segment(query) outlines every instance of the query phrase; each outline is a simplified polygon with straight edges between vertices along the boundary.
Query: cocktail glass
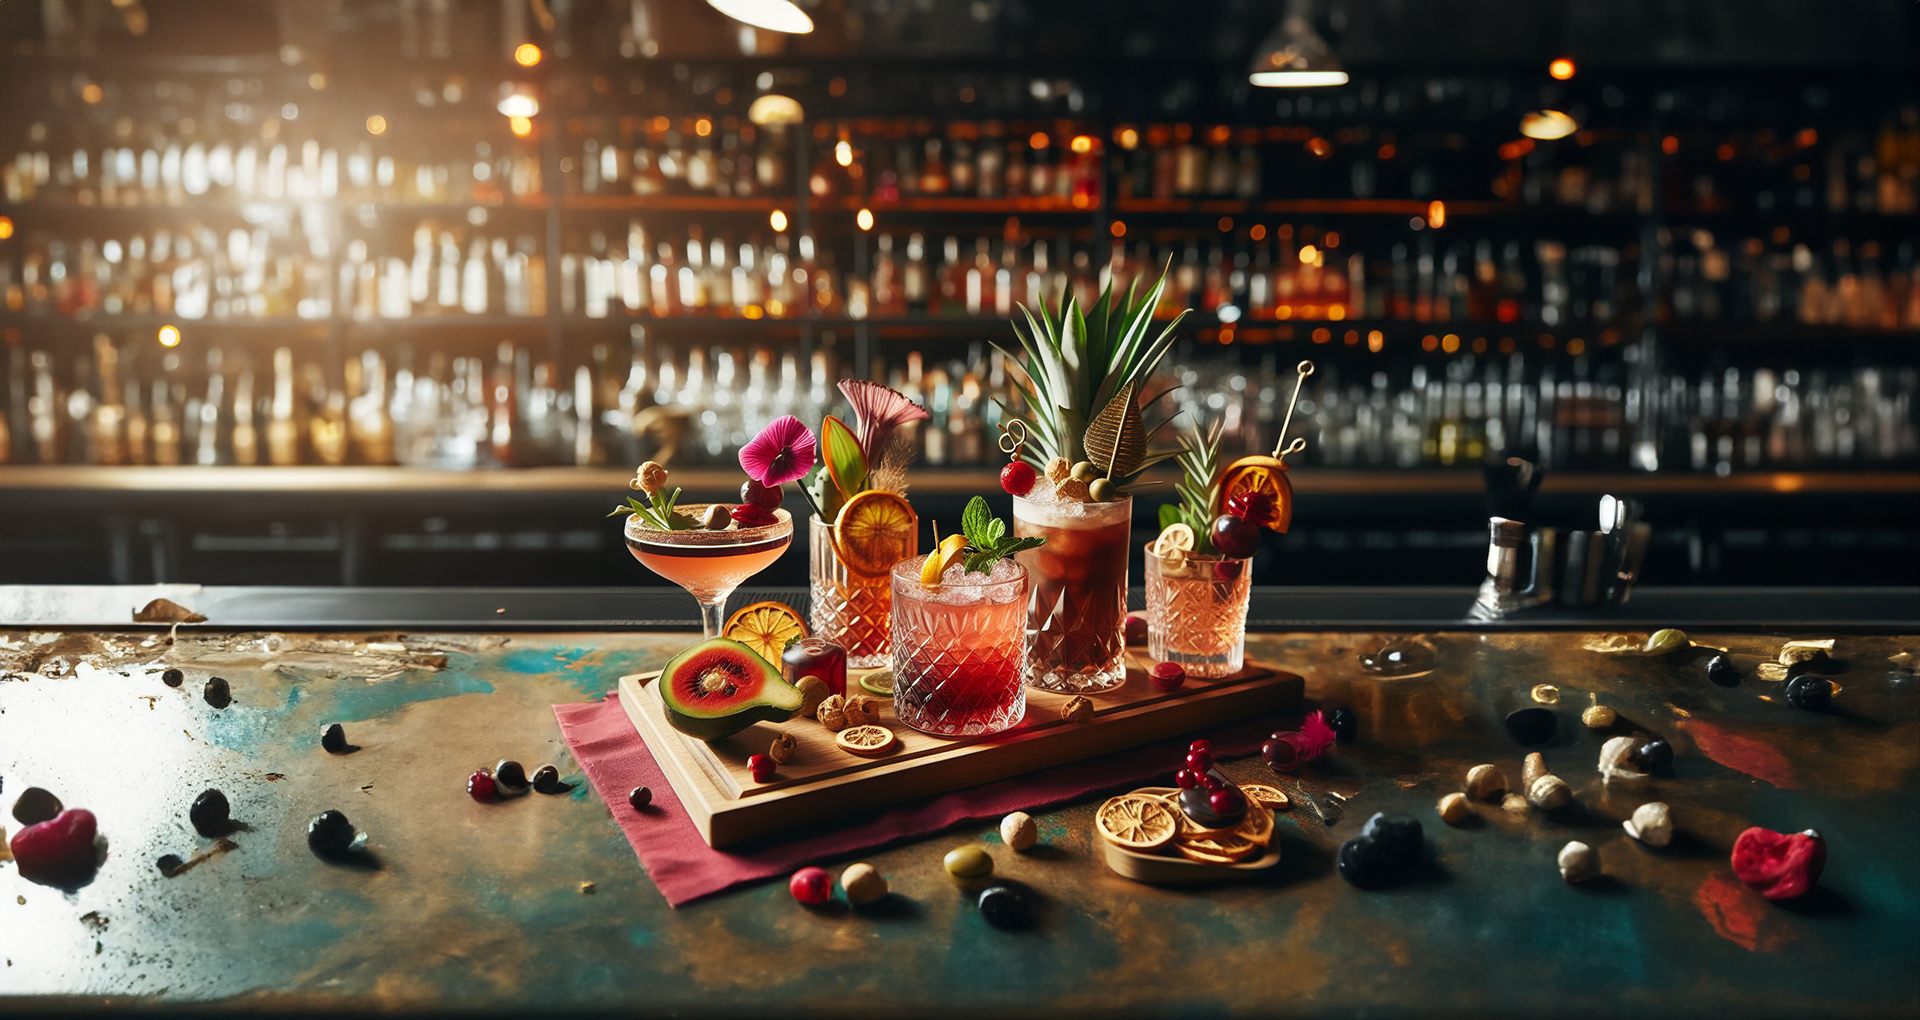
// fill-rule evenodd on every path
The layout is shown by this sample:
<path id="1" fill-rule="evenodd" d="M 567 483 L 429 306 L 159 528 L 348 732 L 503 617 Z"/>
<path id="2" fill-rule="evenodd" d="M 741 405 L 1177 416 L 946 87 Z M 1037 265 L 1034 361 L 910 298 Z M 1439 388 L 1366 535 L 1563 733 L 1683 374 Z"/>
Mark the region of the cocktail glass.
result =
<path id="1" fill-rule="evenodd" d="M 1157 556 L 1149 543 L 1145 560 L 1149 655 L 1153 660 L 1178 663 L 1190 677 L 1215 678 L 1232 675 L 1242 669 L 1251 575 L 1250 560 L 1213 555 Z"/>
<path id="2" fill-rule="evenodd" d="M 718 531 L 700 528 L 666 531 L 644 527 L 639 519 L 630 516 L 625 528 L 626 545 L 635 558 L 653 572 L 683 587 L 700 605 L 705 637 L 719 636 L 724 620 L 725 601 L 737 586 L 773 562 L 792 544 L 792 520 L 787 510 L 775 509 L 775 524 Z M 676 509 L 696 519 L 704 517 L 708 504 L 681 504 Z"/>
<path id="3" fill-rule="evenodd" d="M 891 637 L 890 618 L 891 596 L 888 573 L 867 574 L 850 568 L 838 554 L 833 538 L 833 527 L 817 516 L 810 517 L 810 621 L 813 634 L 839 644 L 845 649 L 848 669 L 868 669 L 886 666 Z M 876 559 L 888 563 L 916 554 L 917 531 L 908 530 L 892 540 L 897 548 L 876 550 Z"/>
<path id="4" fill-rule="evenodd" d="M 960 564 L 949 567 L 938 585 L 924 585 L 920 579 L 923 559 L 913 556 L 898 563 L 891 573 L 893 701 L 897 720 L 916 729 L 941 736 L 966 736 L 996 733 L 1016 725 L 1024 716 L 1028 571 L 1014 560 L 1001 559 L 989 573 L 967 572 Z"/>
<path id="5" fill-rule="evenodd" d="M 1124 634 L 1132 496 L 1101 503 L 1053 499 L 1052 485 L 1043 478 L 1027 496 L 1013 498 L 1014 535 L 1046 538 L 1044 546 L 1017 555 L 1030 574 L 1028 683 L 1040 689 L 1079 694 L 1109 690 L 1125 683 Z"/>

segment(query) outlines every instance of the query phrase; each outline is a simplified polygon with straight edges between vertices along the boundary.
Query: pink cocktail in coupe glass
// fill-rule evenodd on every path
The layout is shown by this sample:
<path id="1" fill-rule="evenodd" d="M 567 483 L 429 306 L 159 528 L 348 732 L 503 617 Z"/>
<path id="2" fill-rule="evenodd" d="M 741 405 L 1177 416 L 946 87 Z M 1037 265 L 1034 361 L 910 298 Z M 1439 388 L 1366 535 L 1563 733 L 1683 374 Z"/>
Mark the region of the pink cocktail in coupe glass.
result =
<path id="1" fill-rule="evenodd" d="M 644 526 L 637 515 L 628 519 L 625 529 L 626 546 L 640 563 L 688 591 L 700 605 L 705 637 L 718 637 L 724 622 L 724 602 L 737 586 L 776 560 L 792 544 L 792 520 L 787 510 L 774 510 L 775 523 L 763 526 L 722 530 L 694 529 L 668 531 Z M 707 504 L 683 504 L 674 509 L 698 520 L 706 514 Z"/>

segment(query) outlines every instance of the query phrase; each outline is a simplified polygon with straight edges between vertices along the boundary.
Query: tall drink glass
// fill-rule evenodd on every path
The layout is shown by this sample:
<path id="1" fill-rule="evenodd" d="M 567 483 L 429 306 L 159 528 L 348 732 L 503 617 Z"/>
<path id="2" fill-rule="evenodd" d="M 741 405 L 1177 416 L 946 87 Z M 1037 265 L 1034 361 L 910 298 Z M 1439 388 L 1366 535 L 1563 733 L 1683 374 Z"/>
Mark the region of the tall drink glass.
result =
<path id="1" fill-rule="evenodd" d="M 1014 535 L 1044 537 L 1046 545 L 1017 554 L 1031 576 L 1031 595 L 1027 625 L 1029 644 L 1027 671 L 1028 683 L 1038 688 L 1069 693 L 1089 693 L 1112 689 L 1125 682 L 1124 635 L 1132 496 L 1101 503 L 1054 500 L 1052 485 L 1043 477 L 1028 496 L 1013 499 Z"/>
<path id="2" fill-rule="evenodd" d="M 1251 575 L 1250 560 L 1216 555 L 1157 556 L 1149 543 L 1145 561 L 1149 656 L 1154 660 L 1178 663 L 1190 677 L 1215 678 L 1232 675 L 1242 668 Z"/>
<path id="3" fill-rule="evenodd" d="M 891 637 L 890 620 L 891 593 L 888 573 L 866 574 L 850 567 L 837 553 L 833 538 L 833 527 L 814 515 L 810 519 L 810 556 L 811 630 L 814 635 L 834 642 L 845 648 L 848 669 L 873 669 L 887 665 Z M 897 548 L 878 551 L 876 557 L 889 564 L 916 553 L 918 531 L 909 531 L 892 540 Z"/>
<path id="4" fill-rule="evenodd" d="M 1028 571 L 1010 558 L 998 561 L 989 573 L 966 572 L 959 564 L 948 568 L 939 585 L 926 585 L 919 580 L 923 559 L 910 556 L 892 569 L 892 655 L 894 711 L 899 721 L 918 730 L 942 736 L 966 736 L 996 733 L 1016 725 L 1024 716 Z"/>

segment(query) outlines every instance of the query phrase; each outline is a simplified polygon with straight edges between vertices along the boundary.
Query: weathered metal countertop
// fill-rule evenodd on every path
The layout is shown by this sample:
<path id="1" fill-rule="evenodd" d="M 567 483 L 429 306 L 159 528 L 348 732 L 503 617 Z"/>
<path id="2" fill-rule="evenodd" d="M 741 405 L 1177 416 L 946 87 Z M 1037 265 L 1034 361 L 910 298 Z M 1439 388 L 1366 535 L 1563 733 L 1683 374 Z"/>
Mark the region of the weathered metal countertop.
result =
<path id="1" fill-rule="evenodd" d="M 687 635 L 649 632 L 376 634 L 237 631 L 184 627 L 169 646 L 161 629 L 0 631 L 0 801 L 36 784 L 97 813 L 110 853 L 93 882 L 70 893 L 30 883 L 0 864 L 0 995 L 0 1013 L 41 1006 L 290 1009 L 638 1010 L 722 1015 L 1007 1014 L 1393 1015 L 1910 1015 L 1920 1001 L 1920 683 L 1887 657 L 1920 648 L 1914 634 L 1840 636 L 1835 711 L 1816 715 L 1781 703 L 1778 684 L 1709 685 L 1695 662 L 1616 657 L 1585 650 L 1583 631 L 1296 632 L 1254 635 L 1249 654 L 1308 676 L 1312 701 L 1355 708 L 1361 737 L 1284 787 L 1352 795 L 1347 814 L 1329 827 L 1302 807 L 1281 816 L 1282 865 L 1258 884 L 1176 892 L 1117 879 L 1099 861 L 1086 803 L 1041 817 L 1042 850 L 1013 855 L 984 823 L 869 856 L 895 891 L 877 910 L 803 910 L 776 882 L 671 911 L 650 884 L 603 804 L 588 790 L 482 806 L 464 795 L 465 773 L 506 756 L 575 773 L 548 706 L 597 696 L 620 674 L 658 665 Z M 1491 760 L 1517 780 L 1522 754 L 1500 724 L 1542 682 L 1558 687 L 1559 735 L 1544 756 L 1577 793 L 1567 816 L 1515 818 L 1485 804 L 1465 827 L 1441 824 L 1433 805 L 1473 764 Z M 1797 903 L 1767 903 L 1733 878 L 1726 853 L 1747 825 L 1823 832 L 1832 856 L 1819 890 Z M 1356 891 L 1333 874 L 1333 852 L 1376 810 L 1406 811 L 1424 822 L 1431 865 L 1415 882 L 1383 892 Z M 988 928 L 939 865 L 947 849 L 987 842 L 1000 870 L 1040 894 L 1036 927 L 1017 934 Z M 1604 788 L 1594 767 L 1602 738 L 1577 722 L 1594 700 L 1621 711 L 1620 732 L 1658 732 L 1679 752 L 1673 776 Z M 186 821 L 188 802 L 210 785 L 225 790 L 243 827 L 232 851 L 167 879 L 154 860 L 208 848 Z M 371 834 L 371 866 L 330 866 L 306 851 L 305 820 L 334 807 Z M 1669 802 L 1682 835 L 1663 851 L 1634 844 L 1618 825 L 1641 801 Z M 1395 679 L 1363 673 L 1359 657 L 1397 639 L 1431 645 L 1432 671 Z M 1571 838 L 1598 848 L 1607 878 L 1581 888 L 1560 881 L 1554 855 Z M 1704 632 L 1695 641 L 1770 656 L 1779 636 Z M 316 746 L 323 724 L 343 721 L 359 751 L 336 758 Z M 212 672 L 230 679 L 236 701 L 222 712 L 202 701 L 199 681 Z M 1237 778 L 1272 777 L 1253 759 L 1226 766 Z M 187 669 L 182 689 L 160 683 L 162 665 Z"/>

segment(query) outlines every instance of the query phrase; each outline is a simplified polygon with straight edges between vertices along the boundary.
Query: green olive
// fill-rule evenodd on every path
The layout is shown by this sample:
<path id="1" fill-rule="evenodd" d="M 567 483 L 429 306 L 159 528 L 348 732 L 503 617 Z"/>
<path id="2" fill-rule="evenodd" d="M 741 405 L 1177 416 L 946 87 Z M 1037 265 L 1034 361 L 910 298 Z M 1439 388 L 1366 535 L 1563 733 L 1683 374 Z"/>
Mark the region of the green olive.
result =
<path id="1" fill-rule="evenodd" d="M 1649 655 L 1665 655 L 1691 646 L 1690 638 L 1683 630 L 1669 628 L 1654 632 L 1643 647 L 1642 651 Z"/>
<path id="2" fill-rule="evenodd" d="M 1098 469 L 1089 461 L 1082 460 L 1073 465 L 1070 471 L 1070 476 L 1074 481 L 1089 482 L 1101 475 Z"/>
<path id="3" fill-rule="evenodd" d="M 1103 477 L 1094 479 L 1089 486 L 1090 498 L 1096 502 L 1104 502 L 1112 500 L 1116 494 L 1114 484 L 1108 479 Z"/>
<path id="4" fill-rule="evenodd" d="M 944 858 L 944 868 L 956 878 L 976 878 L 986 876 L 993 871 L 993 860 L 984 850 L 977 846 L 964 846 L 948 852 Z"/>

